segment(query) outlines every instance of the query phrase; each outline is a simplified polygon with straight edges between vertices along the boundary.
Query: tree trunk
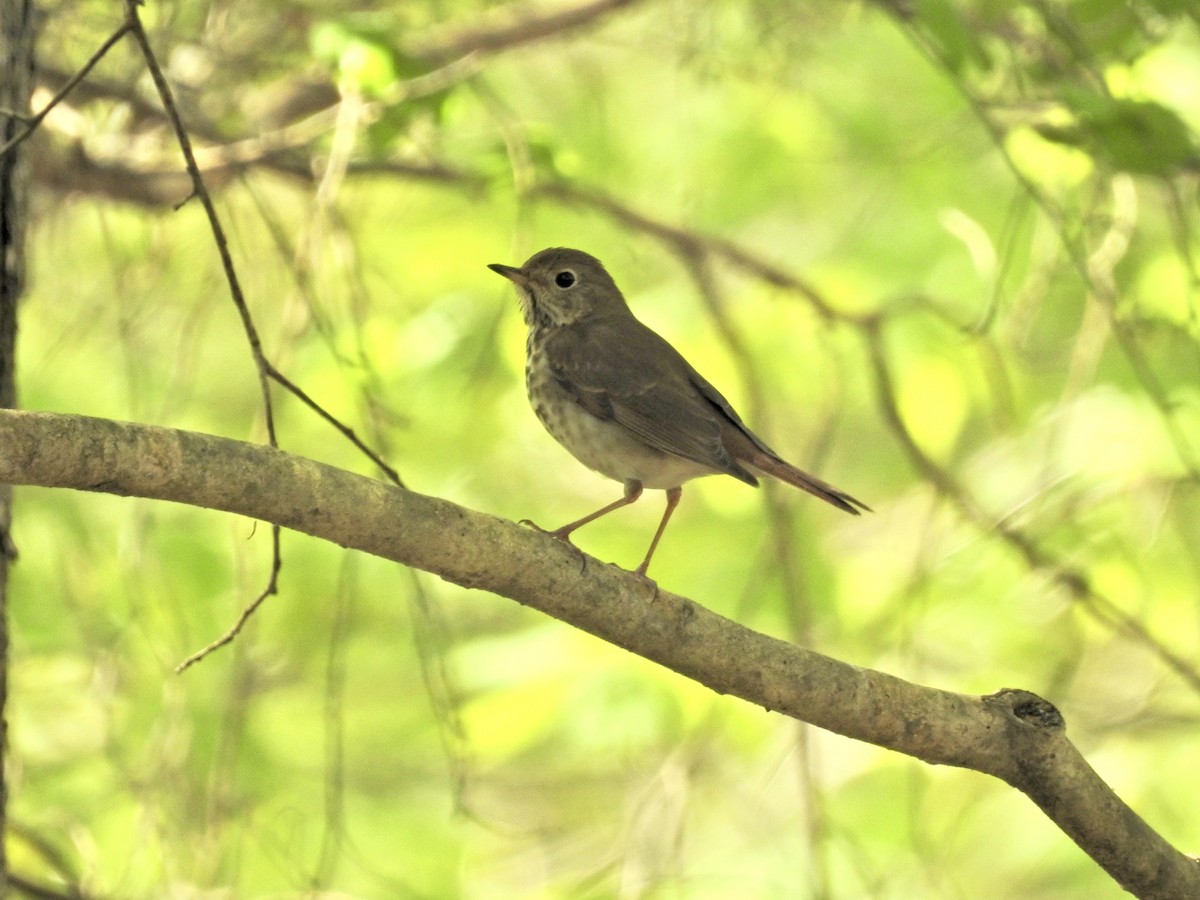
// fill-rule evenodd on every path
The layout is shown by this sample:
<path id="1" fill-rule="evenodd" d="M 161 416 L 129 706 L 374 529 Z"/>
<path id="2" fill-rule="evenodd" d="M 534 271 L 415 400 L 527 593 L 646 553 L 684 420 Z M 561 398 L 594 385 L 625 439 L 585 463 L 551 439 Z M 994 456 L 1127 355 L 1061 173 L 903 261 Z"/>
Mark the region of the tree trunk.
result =
<path id="1" fill-rule="evenodd" d="M 25 241 L 28 179 L 22 145 L 17 145 L 0 157 L 0 408 L 16 407 L 15 360 L 18 299 L 23 289 L 25 270 Z M 29 114 L 35 31 L 33 0 L 0 0 L 0 145 L 4 145 L 25 129 L 24 116 Z M 4 752 L 7 748 L 8 600 L 8 568 L 15 555 L 11 532 L 11 487 L 0 485 L 0 896 L 7 896 L 8 870 L 4 839 L 7 819 L 7 781 L 5 777 Z"/>

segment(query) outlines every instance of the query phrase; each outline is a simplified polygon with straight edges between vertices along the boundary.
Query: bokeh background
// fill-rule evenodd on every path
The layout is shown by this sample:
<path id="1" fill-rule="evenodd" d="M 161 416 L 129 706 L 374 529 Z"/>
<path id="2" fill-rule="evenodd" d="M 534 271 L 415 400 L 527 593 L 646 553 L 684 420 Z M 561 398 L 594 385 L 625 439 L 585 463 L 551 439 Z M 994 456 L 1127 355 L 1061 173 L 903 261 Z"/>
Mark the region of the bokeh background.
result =
<path id="1" fill-rule="evenodd" d="M 678 346 L 781 453 L 875 507 L 856 520 L 787 488 L 714 479 L 691 484 L 653 564 L 659 583 L 752 627 L 910 680 L 969 693 L 1027 687 L 1061 707 L 1071 736 L 1114 788 L 1182 851 L 1200 848 L 1200 350 L 1196 134 L 1200 131 L 1200 12 L 1185 0 L 932 0 L 861 3 L 749 0 L 552 3 L 179 0 L 142 11 L 228 232 L 237 273 L 271 362 L 384 456 L 411 488 L 509 518 L 556 526 L 616 498 L 620 487 L 583 469 L 541 430 L 523 396 L 523 326 L 509 286 L 484 267 L 562 244 L 603 258 L 639 316 Z M 514 603 L 285 532 L 280 587 L 233 645 L 179 676 L 175 664 L 222 633 L 268 580 L 270 528 L 225 514 L 133 499 L 21 488 L 16 501 L 9 769 L 13 871 L 69 897 L 542 897 L 1099 898 L 1122 892 L 1021 795 L 974 772 L 940 769 L 805 727 L 705 689 Z M 35 183 L 30 290 L 21 315 L 19 387 L 25 407 L 106 416 L 264 440 L 257 376 L 202 210 L 191 190 L 142 58 L 128 38 L 112 51 L 29 144 Z M 50 9 L 41 39 L 39 108 L 122 22 L 118 3 L 68 0 Z M 374 476 L 372 463 L 293 397 L 274 390 L 281 447 Z M 662 509 L 658 492 L 578 533 L 586 551 L 629 568 L 640 559 Z"/>

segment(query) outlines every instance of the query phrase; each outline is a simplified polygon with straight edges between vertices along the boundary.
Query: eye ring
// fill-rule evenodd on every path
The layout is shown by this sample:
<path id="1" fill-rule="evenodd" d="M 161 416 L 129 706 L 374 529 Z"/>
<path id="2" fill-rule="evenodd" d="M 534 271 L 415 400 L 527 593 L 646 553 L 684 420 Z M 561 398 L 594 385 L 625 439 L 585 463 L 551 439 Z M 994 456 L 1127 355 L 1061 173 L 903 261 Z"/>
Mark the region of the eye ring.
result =
<path id="1" fill-rule="evenodd" d="M 555 276 L 554 281 L 557 286 L 563 289 L 568 289 L 578 282 L 575 275 L 571 270 L 564 270 L 559 272 Z"/>

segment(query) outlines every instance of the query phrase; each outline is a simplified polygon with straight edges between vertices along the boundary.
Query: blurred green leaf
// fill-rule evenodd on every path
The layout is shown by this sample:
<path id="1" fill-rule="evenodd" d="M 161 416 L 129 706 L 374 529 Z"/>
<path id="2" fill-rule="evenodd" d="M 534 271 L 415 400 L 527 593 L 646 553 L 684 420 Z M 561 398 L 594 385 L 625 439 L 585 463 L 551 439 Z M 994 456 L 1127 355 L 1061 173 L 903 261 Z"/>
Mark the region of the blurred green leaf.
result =
<path id="1" fill-rule="evenodd" d="M 1060 125 L 1043 123 L 1035 126 L 1040 134 L 1048 140 L 1084 149 L 1110 167 L 1136 174 L 1166 176 L 1182 168 L 1193 169 L 1200 161 L 1193 138 L 1187 126 L 1174 111 L 1158 103 L 1106 97 L 1091 92 L 1071 92 L 1067 97 L 1078 117 L 1076 124 Z"/>
<path id="2" fill-rule="evenodd" d="M 359 28 L 353 28 L 343 22 L 326 20 L 315 25 L 310 32 L 310 45 L 315 56 L 332 64 L 339 82 L 348 81 L 366 96 L 379 96 L 395 84 L 400 76 L 396 63 L 397 55 L 382 34 Z"/>
<path id="3" fill-rule="evenodd" d="M 951 0 L 917 0 L 916 5 L 917 18 L 935 42 L 942 57 L 953 72 L 961 72 L 969 63 L 985 71 L 991 67 L 991 58 L 979 38 L 979 33 L 972 29 Z"/>

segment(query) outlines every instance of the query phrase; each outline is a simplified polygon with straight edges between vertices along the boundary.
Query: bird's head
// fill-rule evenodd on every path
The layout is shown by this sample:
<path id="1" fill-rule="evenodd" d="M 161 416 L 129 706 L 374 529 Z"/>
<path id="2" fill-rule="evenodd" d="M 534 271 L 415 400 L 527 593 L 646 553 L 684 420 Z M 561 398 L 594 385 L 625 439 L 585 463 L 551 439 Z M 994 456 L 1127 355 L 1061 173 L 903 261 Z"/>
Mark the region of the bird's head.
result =
<path id="1" fill-rule="evenodd" d="M 598 259 L 582 251 L 566 248 L 549 248 L 534 254 L 520 267 L 490 263 L 489 268 L 513 282 L 516 288 L 525 321 L 530 327 L 567 325 L 584 319 L 628 311 L 625 300 L 615 283 Z"/>

